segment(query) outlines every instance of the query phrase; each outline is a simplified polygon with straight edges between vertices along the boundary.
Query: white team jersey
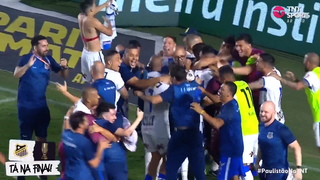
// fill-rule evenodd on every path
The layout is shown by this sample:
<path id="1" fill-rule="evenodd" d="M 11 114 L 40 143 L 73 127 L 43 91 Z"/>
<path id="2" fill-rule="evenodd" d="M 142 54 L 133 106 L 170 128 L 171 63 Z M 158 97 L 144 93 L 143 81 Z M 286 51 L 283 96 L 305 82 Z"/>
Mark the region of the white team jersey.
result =
<path id="1" fill-rule="evenodd" d="M 108 36 L 102 33 L 100 33 L 100 40 L 101 42 L 106 41 L 112 41 L 117 35 L 116 29 L 115 18 L 117 14 L 117 12 L 118 6 L 116 1 L 114 0 L 113 0 L 111 5 L 106 10 L 106 18 L 109 20 L 112 27 L 113 34 L 111 35 L 113 36 Z M 107 27 L 109 25 L 105 22 L 104 21 L 104 25 Z"/>
<path id="2" fill-rule="evenodd" d="M 309 89 L 313 92 L 314 92 L 314 93 L 318 91 L 320 87 L 320 80 L 316 74 L 314 72 L 310 71 L 306 73 L 304 77 L 304 79 L 307 83 L 308 82 Z"/>
<path id="3" fill-rule="evenodd" d="M 187 51 L 186 50 L 187 54 L 187 58 L 191 59 L 195 58 L 195 55 Z"/>
<path id="4" fill-rule="evenodd" d="M 203 82 L 203 87 L 206 88 L 208 83 L 213 77 L 213 75 L 210 69 L 208 67 L 207 69 L 199 70 L 195 70 L 195 77 L 199 77 Z"/>
<path id="5" fill-rule="evenodd" d="M 115 105 L 117 109 L 117 104 L 119 100 L 121 95 L 119 91 L 125 86 L 123 85 L 125 85 L 120 73 L 116 71 L 106 68 L 105 69 L 105 79 L 110 80 L 115 84 L 117 90 L 116 93 Z"/>
<path id="6" fill-rule="evenodd" d="M 273 77 L 269 76 L 268 76 L 271 72 L 265 76 L 262 77 L 264 83 L 263 86 L 263 87 L 260 92 L 260 104 L 262 104 L 267 101 L 271 101 L 275 104 L 276 112 L 278 113 L 282 113 L 281 106 L 282 90 L 282 86 L 280 81 Z M 281 76 L 280 72 L 275 68 L 274 67 L 274 72 Z"/>
<path id="7" fill-rule="evenodd" d="M 169 104 L 167 103 L 161 103 L 156 105 L 152 105 L 151 103 L 145 101 L 144 106 L 144 120 L 143 118 L 141 129 L 143 134 L 151 134 L 157 137 L 167 137 L 169 132 L 167 132 L 169 129 Z M 151 96 L 158 95 L 163 92 L 169 88 L 169 84 L 159 83 L 156 86 L 147 88 L 144 93 L 148 96 Z M 148 78 L 160 77 L 161 75 L 160 73 L 156 72 L 151 72 L 149 73 L 148 74 Z"/>

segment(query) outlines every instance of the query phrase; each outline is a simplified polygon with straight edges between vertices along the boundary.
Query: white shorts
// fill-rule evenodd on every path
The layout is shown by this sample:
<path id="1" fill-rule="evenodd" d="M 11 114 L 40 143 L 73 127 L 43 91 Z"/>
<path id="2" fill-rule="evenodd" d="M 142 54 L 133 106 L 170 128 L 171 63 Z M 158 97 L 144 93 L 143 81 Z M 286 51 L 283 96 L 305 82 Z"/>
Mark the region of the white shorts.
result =
<path id="1" fill-rule="evenodd" d="M 96 52 L 92 52 L 88 51 L 85 49 L 83 49 L 81 59 L 81 70 L 82 76 L 84 81 L 89 82 L 93 81 L 92 80 L 91 73 L 91 67 L 94 63 L 96 61 L 100 61 L 104 64 L 105 64 L 104 59 L 104 55 L 103 57 L 102 51 Z"/>
<path id="2" fill-rule="evenodd" d="M 256 145 L 258 141 L 258 134 L 254 134 L 256 135 L 251 135 L 243 136 L 244 151 L 243 152 L 243 163 L 246 164 L 250 164 L 254 162 L 254 155 L 257 147 L 256 146 Z"/>
<path id="3" fill-rule="evenodd" d="M 148 134 L 142 133 L 143 138 L 143 142 L 145 146 L 146 152 L 158 152 L 162 155 L 166 153 L 168 148 L 169 137 L 156 137 L 150 134 Z"/>
<path id="4" fill-rule="evenodd" d="M 283 125 L 285 122 L 285 118 L 282 110 L 276 114 L 276 119 L 282 123 Z"/>
<path id="5" fill-rule="evenodd" d="M 313 129 L 315 134 L 316 146 L 319 147 L 320 147 L 320 122 L 315 122 L 313 126 Z"/>

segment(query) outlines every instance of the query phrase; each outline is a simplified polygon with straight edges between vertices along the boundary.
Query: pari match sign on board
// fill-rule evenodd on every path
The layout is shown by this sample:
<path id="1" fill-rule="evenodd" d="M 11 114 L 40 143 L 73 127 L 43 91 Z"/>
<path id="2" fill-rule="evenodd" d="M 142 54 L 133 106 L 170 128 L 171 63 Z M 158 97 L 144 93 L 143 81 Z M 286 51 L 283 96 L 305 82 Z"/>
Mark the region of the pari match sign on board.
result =
<path id="1" fill-rule="evenodd" d="M 55 160 L 55 150 L 56 150 L 54 142 L 40 142 L 21 140 L 9 140 L 9 161 L 5 163 L 6 171 L 6 176 L 41 176 L 60 175 L 60 172 L 58 170 L 58 166 L 61 162 L 59 160 Z"/>

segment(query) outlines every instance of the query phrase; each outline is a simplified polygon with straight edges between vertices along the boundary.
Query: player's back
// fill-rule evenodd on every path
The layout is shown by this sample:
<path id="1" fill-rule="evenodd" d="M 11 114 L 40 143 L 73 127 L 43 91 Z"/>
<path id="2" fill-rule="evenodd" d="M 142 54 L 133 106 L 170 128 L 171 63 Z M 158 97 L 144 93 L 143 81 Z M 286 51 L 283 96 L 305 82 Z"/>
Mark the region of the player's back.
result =
<path id="1" fill-rule="evenodd" d="M 105 101 L 107 102 L 115 105 L 116 95 L 116 87 L 114 83 L 114 82 L 111 81 L 106 79 L 99 79 L 92 83 L 92 87 L 93 87 L 97 90 L 100 97 L 101 98 Z"/>
<path id="2" fill-rule="evenodd" d="M 65 175 L 65 179 L 67 180 L 72 179 L 72 180 L 76 179 L 83 180 L 93 180 L 92 174 L 91 173 L 91 169 L 87 161 L 92 159 L 86 159 L 87 154 L 86 153 L 86 149 L 93 148 L 93 144 L 84 135 L 77 133 L 75 133 L 70 130 L 66 130 L 62 135 L 62 139 L 65 155 L 66 166 Z M 89 152 L 93 152 L 93 149 L 90 149 Z M 88 147 L 88 144 L 92 145 Z"/>
<path id="3" fill-rule="evenodd" d="M 124 86 L 124 82 L 122 78 L 120 73 L 111 69 L 105 68 L 105 79 L 112 81 L 115 84 L 117 92 L 116 90 L 115 103 L 116 106 L 121 96 L 120 92 L 118 91 L 122 89 L 122 88 L 126 88 Z"/>
<path id="4" fill-rule="evenodd" d="M 237 91 L 235 95 L 235 99 L 237 100 L 239 107 L 241 118 L 241 124 L 243 136 L 250 135 L 258 134 L 258 121 L 253 102 L 252 97 L 252 93 L 248 85 L 245 81 L 236 81 L 233 83 L 235 83 L 237 87 Z"/>
<path id="5" fill-rule="evenodd" d="M 178 85 L 173 85 L 174 93 L 174 99 L 172 103 L 171 104 L 171 110 L 172 116 L 174 120 L 174 127 L 195 127 L 199 128 L 200 120 L 200 116 L 194 111 L 190 109 L 190 105 L 192 102 L 196 102 L 200 103 L 201 99 L 201 90 L 198 88 L 199 84 L 198 84 L 194 81 L 192 82 L 185 82 Z"/>
<path id="6" fill-rule="evenodd" d="M 287 152 L 288 146 L 286 143 L 287 140 L 283 138 L 287 138 L 292 139 L 287 133 L 284 133 L 289 129 L 285 125 L 280 122 L 276 120 L 273 123 L 266 127 L 264 123 L 259 123 L 259 136 L 258 140 L 259 144 L 259 148 L 261 151 L 261 153 L 263 161 L 262 167 L 266 169 L 270 169 L 275 168 L 280 169 L 282 168 L 287 169 L 289 166 L 287 159 Z"/>
<path id="7" fill-rule="evenodd" d="M 224 122 L 224 124 L 220 129 L 220 154 L 227 157 L 242 157 L 244 148 L 243 141 L 241 125 L 241 117 L 239 107 L 237 101 L 233 99 L 222 106 L 221 109 L 220 113 L 217 118 L 221 118 Z"/>
<path id="8" fill-rule="evenodd" d="M 280 81 L 273 77 L 266 75 L 268 76 L 263 76 L 264 86 L 261 90 L 260 95 L 260 104 L 262 104 L 267 101 L 272 101 L 275 105 L 276 111 L 278 114 L 281 110 L 281 106 L 282 90 L 282 86 Z M 276 69 L 273 70 L 277 73 L 277 74 L 281 76 L 280 72 Z"/>

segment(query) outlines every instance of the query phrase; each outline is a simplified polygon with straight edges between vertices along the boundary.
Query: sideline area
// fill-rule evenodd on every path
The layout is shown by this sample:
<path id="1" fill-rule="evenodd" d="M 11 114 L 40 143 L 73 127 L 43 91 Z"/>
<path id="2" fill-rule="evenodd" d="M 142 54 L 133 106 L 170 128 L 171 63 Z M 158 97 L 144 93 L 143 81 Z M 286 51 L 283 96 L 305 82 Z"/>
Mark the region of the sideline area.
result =
<path id="1" fill-rule="evenodd" d="M 320 156 L 314 144 L 314 135 L 312 129 L 312 119 L 309 107 L 307 103 L 306 97 L 303 91 L 297 92 L 284 87 L 284 93 L 282 101 L 282 105 L 286 119 L 286 123 L 294 133 L 299 142 L 302 147 L 303 155 L 303 163 L 307 168 L 309 167 L 308 173 L 303 175 L 305 180 L 315 180 L 320 178 Z M 9 139 L 19 138 L 16 102 L 16 94 L 11 92 L 17 92 L 18 80 L 14 79 L 11 73 L 4 71 L 0 71 L 0 113 L 2 125 L 0 127 L 1 136 L 0 141 L 0 149 L 6 156 L 8 153 L 8 145 Z M 157 27 L 143 28 L 135 27 L 130 29 L 135 30 L 134 32 L 127 29 L 120 29 L 121 36 L 117 37 L 116 43 L 127 43 L 132 37 L 142 42 L 142 49 L 147 53 L 140 57 L 142 62 L 148 61 L 151 54 L 161 49 L 161 37 L 169 34 L 177 37 L 180 45 L 183 39 L 178 35 L 185 29 L 174 27 Z M 54 85 L 50 85 L 47 94 L 48 99 L 55 100 L 49 102 L 52 119 L 49 130 L 49 141 L 59 142 L 60 138 L 62 121 L 68 107 L 71 103 L 66 100 L 60 93 L 56 91 Z M 289 70 L 294 72 L 299 77 L 303 77 L 304 69 L 302 62 L 302 57 L 292 55 L 280 52 L 274 50 L 264 49 L 265 51 L 273 54 L 276 59 L 276 66 L 283 74 Z M 132 180 L 144 179 L 144 153 L 143 146 L 139 140 L 137 152 L 128 154 L 129 179 Z M 12 72 L 17 62 L 21 55 L 19 53 L 21 49 L 15 49 L 5 45 L 8 48 L 0 49 L 0 67 Z M 8 9 L 1 6 L 8 2 L 7 5 L 23 11 L 30 11 L 32 10 L 38 14 L 34 19 L 38 23 L 42 13 L 49 13 L 39 9 L 23 9 L 27 6 L 18 2 L 10 5 L 9 0 L 0 1 L 0 12 L 9 14 Z M 0 25 L 0 36 L 6 33 L 6 37 L 13 37 L 17 41 L 23 39 L 28 39 L 27 35 L 22 36 L 21 33 L 8 33 L 7 29 L 19 15 L 10 15 L 10 22 L 6 25 Z M 218 49 L 223 39 L 203 34 L 202 37 L 206 43 Z M 64 21 L 69 21 L 74 22 L 75 18 L 69 16 L 66 20 L 64 15 L 51 12 L 53 16 L 61 18 L 59 19 L 52 18 L 53 23 L 60 23 Z M 9 177 L 5 177 L 4 167 L 0 167 L 0 180 L 13 180 Z M 44 26 L 42 21 L 38 27 L 35 27 L 33 33 L 39 33 Z M 74 28 L 77 29 L 76 24 L 67 28 L 69 36 Z M 289 156 L 290 162 L 294 162 L 294 155 L 292 151 L 289 151 Z M 130 120 L 135 118 L 135 111 L 131 107 L 130 116 Z M 80 96 L 80 90 L 70 89 L 71 93 Z M 70 48 L 63 45 L 57 45 L 61 51 Z M 28 2 L 36 2 L 40 0 L 22 0 Z M 63 39 L 61 43 L 67 43 L 68 39 Z M 33 13 L 24 12 L 26 17 Z M 146 37 L 155 38 L 154 40 L 146 40 Z M 55 180 L 58 178 L 53 176 L 48 179 Z M 33 176 L 26 179 L 38 179 Z M 216 178 L 208 177 L 208 180 L 212 180 Z M 76 76 L 75 68 L 72 73 Z M 70 82 L 75 77 L 70 77 Z M 81 88 L 81 83 L 76 87 Z M 129 37 L 125 34 L 134 35 Z M 53 6 L 56 10 L 58 6 Z M 79 47 L 74 49 L 79 51 Z M 0 45 L 4 46 L 2 41 Z"/>

